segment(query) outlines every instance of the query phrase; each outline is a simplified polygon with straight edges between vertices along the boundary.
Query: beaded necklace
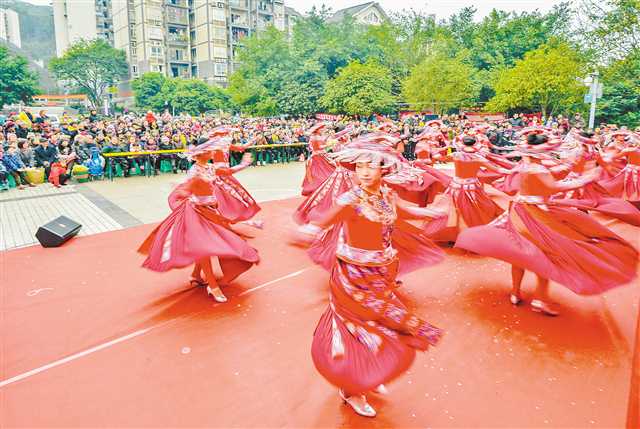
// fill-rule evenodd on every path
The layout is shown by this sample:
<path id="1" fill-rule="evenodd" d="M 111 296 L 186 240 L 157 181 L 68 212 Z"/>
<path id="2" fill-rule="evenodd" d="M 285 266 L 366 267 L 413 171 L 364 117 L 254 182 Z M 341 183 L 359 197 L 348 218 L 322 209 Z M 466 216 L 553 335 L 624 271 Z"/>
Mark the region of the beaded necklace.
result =
<path id="1" fill-rule="evenodd" d="M 386 225 L 393 224 L 396 219 L 396 215 L 395 206 L 391 200 L 390 194 L 386 188 L 381 188 L 381 195 L 377 195 L 371 194 L 360 187 L 358 187 L 356 193 L 359 200 L 357 206 L 357 212 L 373 222 L 381 223 Z"/>

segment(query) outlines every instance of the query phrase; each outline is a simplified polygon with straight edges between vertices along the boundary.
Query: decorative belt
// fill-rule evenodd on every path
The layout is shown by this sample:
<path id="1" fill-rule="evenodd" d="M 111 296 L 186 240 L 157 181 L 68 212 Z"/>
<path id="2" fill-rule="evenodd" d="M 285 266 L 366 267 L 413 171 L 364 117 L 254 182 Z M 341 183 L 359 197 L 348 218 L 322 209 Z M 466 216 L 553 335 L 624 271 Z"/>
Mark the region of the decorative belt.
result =
<path id="1" fill-rule="evenodd" d="M 548 201 L 548 199 L 542 196 L 520 195 L 518 195 L 515 200 L 517 203 L 532 204 L 546 204 Z"/>
<path id="2" fill-rule="evenodd" d="M 474 189 L 482 188 L 482 185 L 478 179 L 479 178 L 462 178 L 454 176 L 449 186 L 453 189 L 476 190 Z"/>
<path id="3" fill-rule="evenodd" d="M 339 241 L 335 255 L 346 262 L 355 263 L 359 265 L 372 265 L 381 266 L 388 265 L 396 259 L 398 253 L 397 250 L 390 246 L 382 250 L 370 250 L 353 247 L 345 243 L 340 243 Z"/>

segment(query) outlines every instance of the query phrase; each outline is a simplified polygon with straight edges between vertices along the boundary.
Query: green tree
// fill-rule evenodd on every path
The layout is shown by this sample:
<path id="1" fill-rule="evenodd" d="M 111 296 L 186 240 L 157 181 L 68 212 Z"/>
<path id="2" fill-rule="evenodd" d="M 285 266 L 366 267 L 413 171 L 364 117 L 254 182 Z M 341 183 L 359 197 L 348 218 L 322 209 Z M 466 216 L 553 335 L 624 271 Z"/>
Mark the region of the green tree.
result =
<path id="1" fill-rule="evenodd" d="M 579 52 L 564 43 L 560 43 L 553 45 L 545 45 L 524 55 L 524 59 L 516 61 L 514 67 L 506 69 L 499 73 L 495 87 L 496 95 L 486 105 L 487 110 L 502 111 L 513 109 L 527 109 L 542 112 L 543 116 L 562 112 L 566 113 L 581 103 L 585 90 L 579 79 L 585 76 L 584 62 Z"/>
<path id="2" fill-rule="evenodd" d="M 479 88 L 474 79 L 475 69 L 465 61 L 463 56 L 452 58 L 442 53 L 436 53 L 426 58 L 411 70 L 409 77 L 403 82 L 403 96 L 415 110 L 431 109 L 438 114 L 446 113 L 450 109 L 470 104 L 477 95 Z"/>
<path id="3" fill-rule="evenodd" d="M 128 75 L 128 68 L 125 51 L 112 48 L 106 41 L 100 39 L 93 40 L 80 40 L 69 47 L 62 57 L 50 60 L 49 67 L 53 74 L 60 80 L 66 81 L 71 87 L 79 89 L 87 95 L 94 108 L 99 106 L 106 92 L 107 88 L 114 85 L 121 79 Z"/>
<path id="4" fill-rule="evenodd" d="M 300 67 L 292 70 L 289 77 L 276 97 L 278 111 L 287 114 L 296 116 L 303 115 L 308 115 L 317 112 L 320 99 L 324 93 L 324 85 L 327 80 L 327 76 L 323 67 L 315 61 L 308 61 Z"/>
<path id="5" fill-rule="evenodd" d="M 581 35 L 583 36 L 585 45 L 594 48 L 601 57 L 621 59 L 627 56 L 629 52 L 637 51 L 640 47 L 640 0 L 607 0 L 603 1 L 581 0 Z"/>
<path id="6" fill-rule="evenodd" d="M 161 91 L 167 79 L 162 73 L 154 72 L 148 72 L 137 78 L 132 81 L 132 86 L 135 102 L 138 107 L 145 110 L 161 110 L 167 100 L 161 100 Z"/>
<path id="7" fill-rule="evenodd" d="M 325 95 L 320 100 L 322 105 L 331 112 L 352 115 L 370 115 L 374 113 L 388 113 L 393 107 L 397 99 L 392 94 L 392 80 L 387 69 L 373 61 L 362 63 L 354 61 L 338 71 L 336 78 L 327 82 Z"/>
<path id="8" fill-rule="evenodd" d="M 196 79 L 186 79 L 172 78 L 165 81 L 161 90 L 159 100 L 167 101 L 170 107 L 177 112 L 186 112 L 193 115 L 197 115 L 210 110 L 230 110 L 230 101 L 228 96 L 222 88 L 211 86 L 200 80 Z"/>
<path id="9" fill-rule="evenodd" d="M 603 97 L 598 101 L 597 117 L 598 121 L 609 123 L 614 123 L 631 127 L 640 126 L 640 48 L 630 53 L 625 59 L 613 62 L 609 67 L 604 68 L 602 72 L 603 84 Z"/>
<path id="10" fill-rule="evenodd" d="M 19 102 L 27 102 L 31 101 L 32 97 L 38 93 L 38 79 L 36 74 L 27 68 L 27 61 L 22 57 L 11 55 L 5 47 L 0 46 L 0 107 L 6 104 L 11 104 Z"/>

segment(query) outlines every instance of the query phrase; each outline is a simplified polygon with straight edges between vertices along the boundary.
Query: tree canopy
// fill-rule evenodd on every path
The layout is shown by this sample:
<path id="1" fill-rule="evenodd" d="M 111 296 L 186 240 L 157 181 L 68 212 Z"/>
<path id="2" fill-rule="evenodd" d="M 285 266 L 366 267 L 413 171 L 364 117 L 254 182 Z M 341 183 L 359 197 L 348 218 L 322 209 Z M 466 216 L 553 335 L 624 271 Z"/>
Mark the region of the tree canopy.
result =
<path id="1" fill-rule="evenodd" d="M 100 105 L 108 87 L 113 86 L 128 75 L 128 68 L 125 51 L 112 48 L 106 41 L 100 39 L 93 40 L 80 40 L 69 47 L 62 57 L 53 59 L 49 64 L 49 68 L 58 79 L 66 82 L 70 86 L 86 94 L 94 108 Z"/>
<path id="2" fill-rule="evenodd" d="M 28 69 L 26 59 L 22 57 L 10 54 L 7 48 L 0 46 L 0 107 L 7 104 L 13 104 L 18 102 L 22 102 L 26 103 L 31 101 L 32 97 L 38 93 L 38 78 L 36 74 Z"/>

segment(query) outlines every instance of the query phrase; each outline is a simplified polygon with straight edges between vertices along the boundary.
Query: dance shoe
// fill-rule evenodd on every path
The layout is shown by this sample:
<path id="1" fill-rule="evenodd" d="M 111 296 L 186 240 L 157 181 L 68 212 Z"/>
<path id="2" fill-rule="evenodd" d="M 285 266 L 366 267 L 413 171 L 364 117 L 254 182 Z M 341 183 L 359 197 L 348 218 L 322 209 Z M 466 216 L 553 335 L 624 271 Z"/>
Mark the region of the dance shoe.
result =
<path id="1" fill-rule="evenodd" d="M 213 296 L 214 300 L 217 302 L 222 303 L 227 302 L 227 299 L 225 295 L 224 295 L 219 287 L 217 287 L 213 289 L 209 286 L 207 286 L 207 295 L 209 295 Z"/>
<path id="2" fill-rule="evenodd" d="M 375 417 L 376 413 L 375 409 L 367 402 L 365 395 L 346 397 L 343 391 L 341 389 L 339 392 L 340 396 L 344 403 L 348 404 L 356 413 L 362 416 L 367 417 Z"/>
<path id="3" fill-rule="evenodd" d="M 531 305 L 531 307 L 532 311 L 541 313 L 550 316 L 557 316 L 560 314 L 556 310 L 552 309 L 548 304 L 540 300 L 532 300 Z"/>

